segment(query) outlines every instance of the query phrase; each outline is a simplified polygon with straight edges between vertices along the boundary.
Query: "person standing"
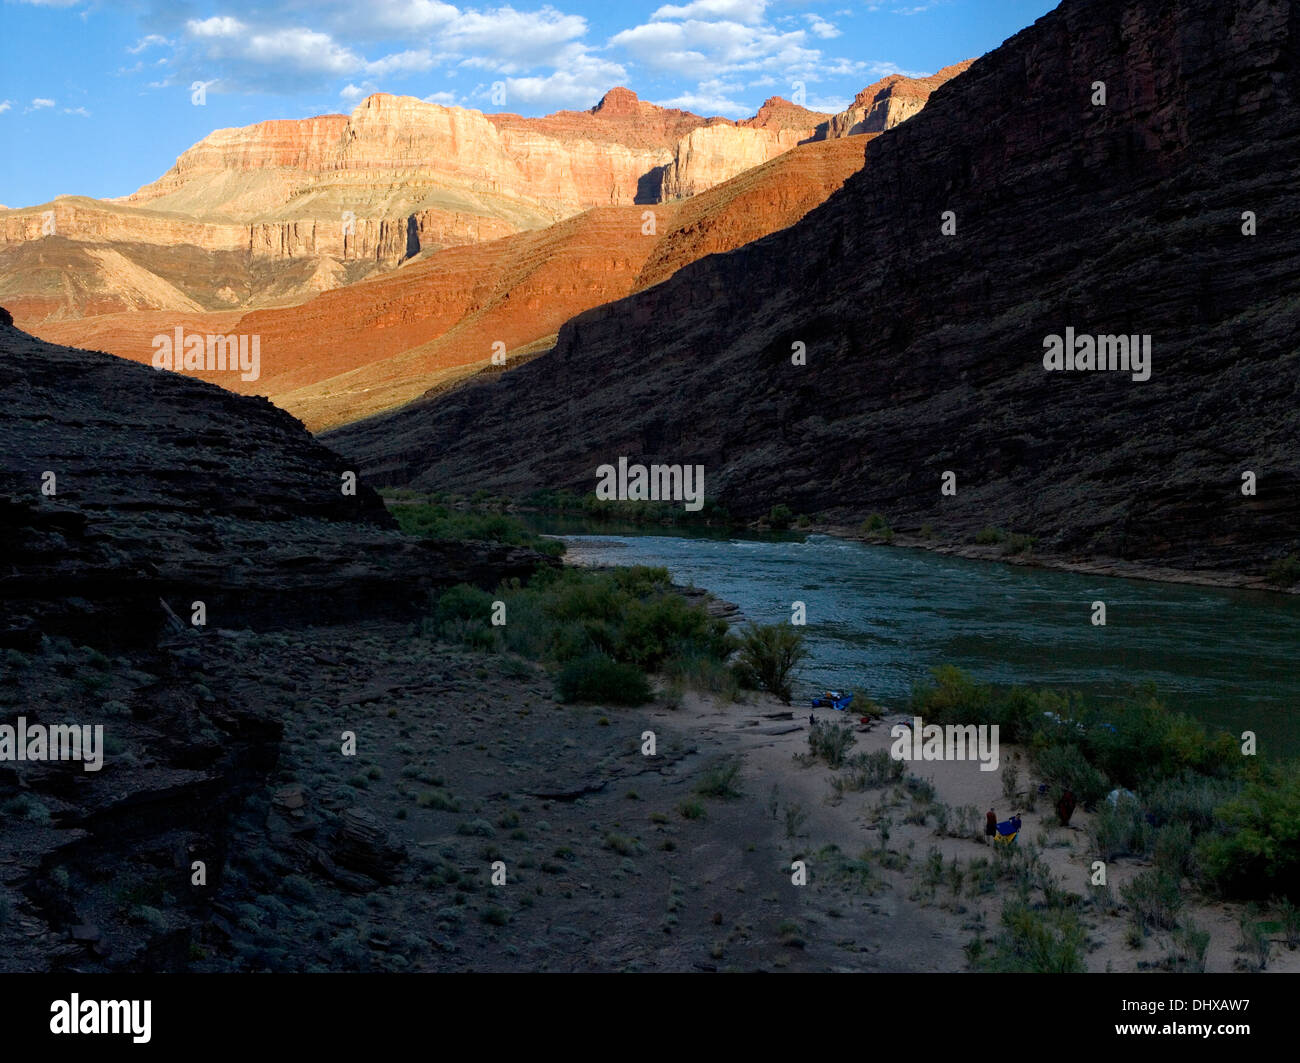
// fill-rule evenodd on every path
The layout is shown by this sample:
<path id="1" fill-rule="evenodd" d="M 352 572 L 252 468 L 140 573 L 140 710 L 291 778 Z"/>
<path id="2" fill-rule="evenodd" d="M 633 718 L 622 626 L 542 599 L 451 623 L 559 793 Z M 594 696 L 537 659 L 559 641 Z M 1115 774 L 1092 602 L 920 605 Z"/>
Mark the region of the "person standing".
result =
<path id="1" fill-rule="evenodd" d="M 1061 826 L 1066 828 L 1077 805 L 1077 800 L 1071 789 L 1067 787 L 1058 801 L 1056 809 Z"/>
<path id="2" fill-rule="evenodd" d="M 992 844 L 997 832 L 997 818 L 994 810 L 990 808 L 986 815 L 985 829 L 984 833 L 989 840 L 987 844 Z"/>

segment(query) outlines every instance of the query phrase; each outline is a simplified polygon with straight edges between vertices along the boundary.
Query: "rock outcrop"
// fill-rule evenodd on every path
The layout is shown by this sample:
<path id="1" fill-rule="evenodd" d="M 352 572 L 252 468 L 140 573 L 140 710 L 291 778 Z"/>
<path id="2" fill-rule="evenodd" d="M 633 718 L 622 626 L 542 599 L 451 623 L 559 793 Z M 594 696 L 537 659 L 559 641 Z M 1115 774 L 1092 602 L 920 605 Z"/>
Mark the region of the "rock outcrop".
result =
<path id="1" fill-rule="evenodd" d="M 673 159 L 664 170 L 661 193 L 664 200 L 684 198 L 706 190 L 746 170 L 763 163 L 788 150 L 811 136 L 812 129 L 780 129 L 714 125 L 693 130 L 675 147 Z"/>
<path id="2" fill-rule="evenodd" d="M 1293 178 L 1300 165 L 1300 3 L 1244 0 L 1069 0 L 934 92 L 924 112 L 870 141 L 863 170 L 797 225 L 738 250 L 693 263 L 659 286 L 569 321 L 551 354 L 426 406 L 345 429 L 326 438 L 384 482 L 466 491 L 594 490 L 596 466 L 627 454 L 630 460 L 704 464 L 708 494 L 743 516 L 779 504 L 849 522 L 878 510 L 897 528 L 932 526 L 938 537 L 962 541 L 987 524 L 1038 537 L 1039 552 L 1258 574 L 1300 540 L 1300 415 L 1296 346 L 1300 211 Z M 1081 336 L 1151 337 L 1150 379 L 1122 371 L 1048 371 L 1044 351 L 1069 329 Z M 945 471 L 955 473 L 956 495 L 940 493 Z M 1242 492 L 1246 472 L 1258 476 L 1257 494 Z M 1106 104 L 1094 104 L 1095 82 L 1106 83 Z"/>
<path id="3" fill-rule="evenodd" d="M 529 550 L 492 544 L 412 540 L 400 535 L 377 495 L 364 482 L 344 491 L 345 463 L 310 437 L 296 420 L 267 403 L 102 354 L 50 346 L 3 324 L 0 328 L 0 386 L 7 404 L 0 437 L 0 723 L 17 730 L 71 725 L 99 738 L 77 747 L 82 763 L 33 757 L 0 759 L 0 948 L 6 970 L 184 970 L 202 953 L 199 936 L 229 937 L 239 916 L 221 898 L 233 852 L 256 864 L 249 839 L 266 838 L 268 783 L 281 757 L 284 726 L 275 704 L 243 682 L 223 683 L 219 662 L 233 663 L 235 676 L 280 639 L 274 632 L 323 624 L 410 621 L 422 614 L 429 592 L 464 580 L 493 588 L 502 578 L 527 578 L 544 559 Z M 315 846 L 345 888 L 365 890 L 399 875 L 405 854 L 364 809 L 345 807 L 336 822 L 288 822 L 280 860 L 296 845 Z"/>
<path id="4" fill-rule="evenodd" d="M 860 92 L 848 110 L 828 117 L 776 96 L 766 101 L 754 117 L 737 123 L 718 122 L 692 129 L 674 147 L 672 160 L 664 167 L 661 183 L 661 198 L 669 200 L 693 196 L 809 140 L 824 140 L 885 131 L 921 111 L 933 90 L 966 70 L 973 59 L 947 67 L 928 78 L 918 79 L 892 74 Z"/>
<path id="5" fill-rule="evenodd" d="M 817 139 L 833 138 L 888 130 L 920 112 L 934 90 L 968 69 L 975 60 L 967 60 L 947 67 L 926 78 L 912 78 L 902 75 L 890 75 L 858 93 L 850 107 L 834 116 L 817 128 L 815 135 Z"/>

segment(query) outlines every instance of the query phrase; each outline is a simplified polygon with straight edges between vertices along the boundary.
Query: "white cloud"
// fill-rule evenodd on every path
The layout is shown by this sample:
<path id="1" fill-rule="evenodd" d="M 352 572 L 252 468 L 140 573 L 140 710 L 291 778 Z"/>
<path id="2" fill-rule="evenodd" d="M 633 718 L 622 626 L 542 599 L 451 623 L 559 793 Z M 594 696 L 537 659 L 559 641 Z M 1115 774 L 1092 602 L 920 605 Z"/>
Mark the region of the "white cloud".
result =
<path id="1" fill-rule="evenodd" d="M 363 25 L 357 28 L 370 28 L 411 33 L 426 32 L 454 21 L 460 13 L 455 6 L 435 0 L 375 0 L 365 3 L 363 12 L 348 9 L 345 20 L 350 23 L 359 18 Z"/>
<path id="2" fill-rule="evenodd" d="M 748 25 L 731 21 L 709 22 L 691 20 L 683 22 L 650 22 L 616 33 L 610 43 L 622 48 L 647 67 L 684 78 L 699 79 L 740 71 L 771 71 L 811 81 L 819 77 L 825 61 L 818 50 L 805 47 L 806 35 L 803 29 L 785 33 L 766 25 Z"/>
<path id="3" fill-rule="evenodd" d="M 62 113 L 86 117 L 91 117 L 90 112 L 84 107 L 79 106 L 75 108 L 64 108 Z"/>
<path id="4" fill-rule="evenodd" d="M 191 36 L 199 38 L 232 38 L 247 31 L 248 27 L 237 19 L 229 16 L 219 16 L 201 20 L 189 20 L 186 24 L 186 30 Z"/>
<path id="5" fill-rule="evenodd" d="M 559 109 L 586 109 L 596 104 L 609 88 L 628 81 L 628 72 L 623 65 L 588 53 L 584 45 L 572 44 L 561 50 L 551 72 L 504 78 L 506 98 L 504 106 L 506 110 L 532 109 L 551 111 Z M 478 106 L 495 111 L 502 110 L 502 104 L 493 104 L 491 86 L 478 86 L 471 95 Z"/>
<path id="6" fill-rule="evenodd" d="M 751 24 L 761 22 L 767 5 L 767 0 L 695 0 L 682 6 L 665 5 L 652 12 L 651 20 L 676 19 L 720 19 Z"/>
<path id="7" fill-rule="evenodd" d="M 706 116 L 720 115 L 733 118 L 748 117 L 753 113 L 753 109 L 744 104 L 724 96 L 714 95 L 706 93 L 688 92 L 672 98 L 655 101 L 658 106 L 683 109 Z"/>
<path id="8" fill-rule="evenodd" d="M 30 111 L 51 108 L 56 105 L 56 101 L 48 98 L 34 98 L 31 103 L 28 109 Z"/>
<path id="9" fill-rule="evenodd" d="M 0 113 L 4 113 L 12 108 L 12 102 L 7 99 L 0 102 Z"/>
<path id="10" fill-rule="evenodd" d="M 673 105 L 736 117 L 753 113 L 760 94 L 792 96 L 794 81 L 821 88 L 826 110 L 883 73 L 901 72 L 896 65 L 862 60 L 826 42 L 844 38 L 837 24 L 844 12 L 820 14 L 768 0 L 658 0 L 611 29 L 612 36 L 593 38 L 589 17 L 569 9 L 569 0 L 457 0 L 315 0 L 257 6 L 259 0 L 223 0 L 212 17 L 161 16 L 146 18 L 131 54 L 163 48 L 167 84 L 174 87 L 219 77 L 223 92 L 320 93 L 322 97 L 355 101 L 375 91 L 403 92 L 431 100 L 498 111 L 490 85 L 504 82 L 508 109 L 530 113 L 591 106 L 613 85 L 624 84 Z M 605 19 L 618 19 L 625 9 L 608 3 L 600 12 Z M 458 75 L 477 88 L 445 91 Z M 933 0 L 893 0 L 893 4 L 926 4 Z"/>
<path id="11" fill-rule="evenodd" d="M 804 105 L 806 109 L 813 111 L 830 115 L 846 111 L 852 102 L 852 97 L 829 97 L 819 96 L 808 98 Z"/>
<path id="12" fill-rule="evenodd" d="M 172 43 L 165 37 L 158 34 L 149 34 L 142 38 L 133 46 L 127 48 L 128 53 L 133 54 L 138 54 L 151 46 L 166 45 Z"/>
<path id="13" fill-rule="evenodd" d="M 832 39 L 841 35 L 841 31 L 830 22 L 815 14 L 809 14 L 805 17 L 809 23 L 811 31 L 818 37 L 824 39 Z"/>
<path id="14" fill-rule="evenodd" d="M 389 55 L 365 65 L 367 74 L 373 77 L 383 77 L 398 73 L 420 72 L 430 70 L 434 64 L 433 55 L 426 49 L 409 50 Z"/>
<path id="15" fill-rule="evenodd" d="M 458 105 L 458 98 L 454 92 L 448 91 L 439 91 L 423 97 L 423 102 L 439 104 L 445 106 L 454 106 Z"/>
<path id="16" fill-rule="evenodd" d="M 294 27 L 251 35 L 242 51 L 242 57 L 262 65 L 286 65 L 295 71 L 343 75 L 353 73 L 363 64 L 363 60 L 350 50 L 339 45 L 327 34 L 300 27 Z"/>
<path id="17" fill-rule="evenodd" d="M 508 74 L 519 73 L 542 65 L 558 67 L 573 59 L 573 43 L 586 34 L 587 24 L 583 17 L 565 14 L 548 5 L 535 12 L 520 12 L 508 6 L 488 11 L 465 11 L 453 22 L 435 35 L 436 43 L 449 56 L 461 57 L 463 65 L 478 66 Z M 578 46 L 584 54 L 585 46 Z"/>

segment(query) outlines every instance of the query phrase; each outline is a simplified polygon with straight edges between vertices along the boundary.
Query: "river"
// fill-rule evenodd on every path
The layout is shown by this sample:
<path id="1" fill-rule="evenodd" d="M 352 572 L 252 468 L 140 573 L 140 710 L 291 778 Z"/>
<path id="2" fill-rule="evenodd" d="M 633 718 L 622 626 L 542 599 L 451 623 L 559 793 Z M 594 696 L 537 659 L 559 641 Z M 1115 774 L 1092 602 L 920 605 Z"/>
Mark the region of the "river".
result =
<path id="1" fill-rule="evenodd" d="M 867 545 L 820 535 L 741 537 L 676 533 L 565 534 L 566 525 L 538 520 L 537 529 L 557 533 L 567 542 L 571 564 L 664 565 L 678 583 L 699 585 L 738 605 L 746 618 L 763 623 L 789 622 L 793 603 L 802 600 L 807 612 L 806 638 L 811 657 L 800 669 L 798 696 L 825 688 L 857 690 L 890 707 L 905 707 L 913 686 L 939 664 L 955 664 L 981 681 L 1076 688 L 1099 700 L 1121 696 L 1139 683 L 1153 682 L 1165 703 L 1221 728 L 1256 731 L 1261 753 L 1300 755 L 1300 596 L 1148 582 L 949 557 L 921 550 Z M 1106 603 L 1106 626 L 1092 624 L 1092 602 Z"/>

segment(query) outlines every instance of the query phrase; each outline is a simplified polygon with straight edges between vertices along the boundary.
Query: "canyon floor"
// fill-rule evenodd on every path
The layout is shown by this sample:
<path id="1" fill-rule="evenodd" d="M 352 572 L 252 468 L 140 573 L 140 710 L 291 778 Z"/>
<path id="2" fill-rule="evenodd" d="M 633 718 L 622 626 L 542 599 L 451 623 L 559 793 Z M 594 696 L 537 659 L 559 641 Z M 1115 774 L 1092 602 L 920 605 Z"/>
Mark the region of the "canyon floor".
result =
<path id="1" fill-rule="evenodd" d="M 913 782 L 833 796 L 830 768 L 807 759 L 807 711 L 756 694 L 740 705 L 693 693 L 636 709 L 559 705 L 544 671 L 519 659 L 469 652 L 431 641 L 410 623 L 391 621 L 258 633 L 220 630 L 175 636 L 154 660 L 94 662 L 94 652 L 48 645 L 20 666 L 23 711 L 110 722 L 108 731 L 135 726 L 151 699 L 192 697 L 202 713 L 218 702 L 276 718 L 284 730 L 263 776 L 243 790 L 218 854 L 207 842 L 170 842 L 152 821 L 150 845 L 129 847 L 129 862 L 78 854 L 77 838 L 48 849 L 38 873 L 17 889 L 20 844 L 0 864 L 4 911 L 0 935 L 9 970 L 64 969 L 494 971 L 946 971 L 966 969 L 964 947 L 976 934 L 993 935 L 1010 886 L 979 866 L 993 855 L 978 836 L 940 836 Z M 1031 783 L 1015 750 L 1003 747 L 999 772 L 980 772 L 974 762 L 913 765 L 943 804 L 1009 812 L 1001 771 L 1019 764 L 1024 826 L 1017 845 L 1036 847 L 1062 889 L 1080 894 L 1091 971 L 1158 969 L 1170 948 L 1158 933 L 1136 950 L 1125 941 L 1129 920 L 1119 906 L 1088 900 L 1087 812 L 1061 830 L 1046 805 L 1032 809 Z M 1188 907 L 1211 938 L 1207 970 L 1228 971 L 1238 967 L 1236 908 L 1202 901 Z M 147 734 L 136 730 L 125 755 L 110 743 L 103 774 L 137 782 L 160 762 L 177 774 L 175 753 L 157 757 Z M 858 734 L 854 753 L 890 748 L 889 719 Z M 960 886 L 927 873 L 932 848 L 964 869 Z M 1300 953 L 1275 942 L 1268 970 L 1300 971 Z M 1122 859 L 1110 865 L 1113 893 L 1146 864 Z M 213 870 L 205 886 L 192 885 L 192 861 L 204 857 Z M 51 832 L 49 820 L 20 825 L 9 815 L 7 831 Z M 807 885 L 791 883 L 794 860 L 807 862 Z M 117 811 L 120 842 L 130 846 L 131 823 Z M 656 756 L 642 755 L 646 730 L 655 732 Z M 48 786 L 42 794 L 57 822 L 59 801 Z M 344 756 L 345 731 L 355 735 L 355 755 Z"/>

